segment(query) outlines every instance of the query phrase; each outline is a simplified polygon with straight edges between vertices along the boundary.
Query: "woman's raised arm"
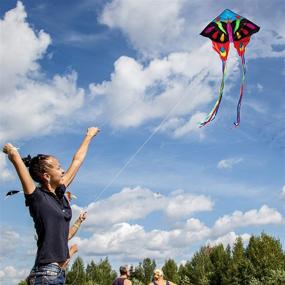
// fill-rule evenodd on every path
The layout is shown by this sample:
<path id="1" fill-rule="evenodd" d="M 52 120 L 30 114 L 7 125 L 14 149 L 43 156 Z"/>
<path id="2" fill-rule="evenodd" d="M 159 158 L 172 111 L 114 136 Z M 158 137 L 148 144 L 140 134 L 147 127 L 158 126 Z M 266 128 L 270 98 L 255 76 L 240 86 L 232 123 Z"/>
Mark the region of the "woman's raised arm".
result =
<path id="1" fill-rule="evenodd" d="M 9 143 L 6 143 L 3 148 L 3 152 L 7 154 L 10 161 L 11 161 L 15 168 L 22 185 L 24 193 L 27 194 L 32 194 L 35 190 L 36 186 L 33 180 L 30 175 L 28 170 L 21 157 L 16 147 Z"/>
<path id="2" fill-rule="evenodd" d="M 100 130 L 96 127 L 90 127 L 92 128 L 88 128 L 87 132 L 80 146 L 76 152 L 73 158 L 72 162 L 62 179 L 62 185 L 63 183 L 66 187 L 71 183 L 79 169 L 85 158 L 88 150 L 89 145 L 93 137 L 97 135 Z"/>

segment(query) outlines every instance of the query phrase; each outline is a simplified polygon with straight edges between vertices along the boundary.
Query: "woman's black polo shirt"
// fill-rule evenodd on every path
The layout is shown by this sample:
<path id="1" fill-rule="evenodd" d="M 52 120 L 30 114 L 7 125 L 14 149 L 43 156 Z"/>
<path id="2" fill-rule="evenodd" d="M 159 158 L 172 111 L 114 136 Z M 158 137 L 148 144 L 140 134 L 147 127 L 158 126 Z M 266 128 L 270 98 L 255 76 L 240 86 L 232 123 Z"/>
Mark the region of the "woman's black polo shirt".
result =
<path id="1" fill-rule="evenodd" d="M 30 214 L 34 221 L 36 231 L 38 236 L 37 245 L 38 248 L 35 263 L 35 265 L 38 265 L 56 262 L 60 263 L 65 261 L 69 258 L 68 241 L 69 226 L 72 215 L 72 212 L 68 201 L 65 196 L 60 198 L 52 192 L 39 187 L 37 187 L 33 193 L 25 195 L 26 201 L 26 206 L 29 207 Z"/>

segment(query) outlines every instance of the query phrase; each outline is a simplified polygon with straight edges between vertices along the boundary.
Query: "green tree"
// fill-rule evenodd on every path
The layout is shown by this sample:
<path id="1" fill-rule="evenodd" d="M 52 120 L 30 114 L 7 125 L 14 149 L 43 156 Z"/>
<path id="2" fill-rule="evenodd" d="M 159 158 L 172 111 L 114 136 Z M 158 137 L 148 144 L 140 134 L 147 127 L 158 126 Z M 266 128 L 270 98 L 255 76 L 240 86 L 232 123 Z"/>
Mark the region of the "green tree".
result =
<path id="1" fill-rule="evenodd" d="M 203 247 L 198 251 L 200 252 L 195 253 L 188 266 L 187 262 L 186 264 L 188 268 L 187 269 L 188 275 L 190 279 L 190 282 L 196 285 L 210 285 L 211 276 L 213 275 L 213 265 L 209 256 L 212 249 L 209 247 Z"/>
<path id="2" fill-rule="evenodd" d="M 230 265 L 229 274 L 230 272 L 230 284 L 233 285 L 237 285 L 242 284 L 246 285 L 250 284 L 250 282 L 252 278 L 253 271 L 253 267 L 249 260 L 247 258 L 245 254 L 245 250 L 243 244 L 242 238 L 238 237 L 235 242 L 232 253 L 232 259 Z"/>
<path id="3" fill-rule="evenodd" d="M 251 237 L 248 246 L 246 250 L 246 255 L 249 260 L 253 266 L 254 270 L 253 274 L 255 279 L 261 281 L 270 276 L 273 270 L 284 270 L 285 268 L 284 255 L 280 241 L 264 233 L 260 234 L 262 235 L 256 237 L 254 236 Z"/>
<path id="4" fill-rule="evenodd" d="M 150 259 L 151 258 L 148 258 L 144 259 L 142 264 L 143 272 L 143 280 L 142 280 L 144 284 L 148 284 L 152 281 L 153 277 L 153 272 L 156 267 L 156 263 L 155 261 Z"/>
<path id="5" fill-rule="evenodd" d="M 81 257 L 77 257 L 74 262 L 72 266 L 70 271 L 67 272 L 66 279 L 66 284 L 69 285 L 67 284 L 85 285 L 85 280 L 86 280 L 85 276 L 85 272 L 84 265 L 83 261 Z"/>
<path id="6" fill-rule="evenodd" d="M 86 280 L 90 283 L 92 284 L 94 280 L 95 283 L 97 272 L 98 271 L 96 263 L 93 260 L 89 263 L 91 264 L 87 264 L 86 271 Z"/>
<path id="7" fill-rule="evenodd" d="M 19 285 L 27 285 L 27 282 L 25 280 L 21 280 L 18 284 Z"/>
<path id="8" fill-rule="evenodd" d="M 179 285 L 192 285 L 191 280 L 190 282 L 190 277 L 192 270 L 191 264 L 190 261 L 187 261 L 184 266 L 182 263 L 179 267 L 178 271 L 179 277 Z M 190 271 L 189 269 L 190 267 Z"/>
<path id="9" fill-rule="evenodd" d="M 210 252 L 210 259 L 213 266 L 213 272 L 211 275 L 210 280 L 210 284 L 213 285 L 226 285 L 230 284 L 229 279 L 230 278 L 229 273 L 230 265 L 231 261 L 230 250 L 225 250 L 223 245 L 222 244 L 212 248 Z"/>
<path id="10" fill-rule="evenodd" d="M 116 272 L 113 270 L 108 260 L 108 258 L 106 258 L 102 260 L 97 264 L 93 261 L 91 261 L 91 263 L 87 265 L 86 272 L 86 278 L 88 282 L 93 282 L 93 284 L 104 285 L 110 285 L 112 282 L 117 276 Z"/>
<path id="11" fill-rule="evenodd" d="M 168 280 L 169 280 L 177 284 L 179 283 L 179 279 L 178 268 L 176 262 L 172 259 L 168 259 L 167 261 L 166 259 L 164 266 L 163 264 L 162 270 L 164 274 L 165 279 Z"/>
<path id="12" fill-rule="evenodd" d="M 130 277 L 133 283 L 134 280 L 139 280 L 137 281 L 143 282 L 144 280 L 144 271 L 143 267 L 141 263 L 139 263 L 139 265 L 134 268 L 133 267 L 131 273 Z"/>

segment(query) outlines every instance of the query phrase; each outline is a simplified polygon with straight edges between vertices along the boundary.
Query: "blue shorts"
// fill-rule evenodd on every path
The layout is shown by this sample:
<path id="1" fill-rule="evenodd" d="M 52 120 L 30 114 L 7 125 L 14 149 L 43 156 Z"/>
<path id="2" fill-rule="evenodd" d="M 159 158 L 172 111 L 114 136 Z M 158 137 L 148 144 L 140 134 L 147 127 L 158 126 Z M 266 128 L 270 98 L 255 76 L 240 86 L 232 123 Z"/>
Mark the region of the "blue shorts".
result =
<path id="1" fill-rule="evenodd" d="M 27 281 L 28 285 L 63 285 L 65 280 L 65 271 L 60 268 L 57 264 L 45 264 L 47 265 L 35 266 L 34 266 L 30 273 L 31 274 L 27 277 Z"/>

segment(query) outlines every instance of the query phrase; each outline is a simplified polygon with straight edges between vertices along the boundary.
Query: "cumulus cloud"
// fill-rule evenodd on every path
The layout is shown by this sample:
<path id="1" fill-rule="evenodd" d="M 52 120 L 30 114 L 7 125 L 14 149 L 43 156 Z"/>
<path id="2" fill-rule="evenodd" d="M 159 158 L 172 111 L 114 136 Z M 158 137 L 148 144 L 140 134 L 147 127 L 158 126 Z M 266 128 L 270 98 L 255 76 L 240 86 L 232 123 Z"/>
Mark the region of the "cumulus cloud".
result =
<path id="1" fill-rule="evenodd" d="M 13 230 L 12 230 L 9 228 L 1 226 L 0 229 L 0 238 L 1 236 L 0 243 L 0 260 L 11 253 L 15 250 L 15 245 L 19 243 L 20 241 L 20 237 L 19 233 L 18 233 Z"/>
<path id="2" fill-rule="evenodd" d="M 241 163 L 244 160 L 241 158 L 227 158 L 229 159 L 225 159 L 218 162 L 217 168 L 222 169 L 230 169 L 237 164 Z"/>
<path id="3" fill-rule="evenodd" d="M 13 173 L 7 169 L 7 162 L 4 154 L 2 154 L 4 153 L 0 154 L 0 181 L 5 181 L 10 180 L 14 178 Z"/>
<path id="4" fill-rule="evenodd" d="M 207 245 L 208 244 L 211 246 L 215 246 L 221 244 L 223 244 L 224 247 L 227 247 L 229 244 L 232 248 L 235 243 L 237 238 L 240 237 L 242 238 L 243 242 L 248 242 L 251 236 L 251 235 L 246 233 L 244 234 L 238 235 L 234 232 L 230 232 L 226 234 L 222 236 L 221 236 L 214 240 L 211 240 L 207 241 Z"/>
<path id="5" fill-rule="evenodd" d="M 51 79 L 47 79 L 41 70 L 39 60 L 43 58 L 51 41 L 50 36 L 42 30 L 38 32 L 33 29 L 26 21 L 27 15 L 22 2 L 17 2 L 17 6 L 5 14 L 4 18 L 0 20 L 0 29 L 2 42 L 0 51 L 1 63 L 0 69 L 1 77 L 1 104 L 0 111 L 1 115 L 0 134 L 0 141 L 4 141 L 30 137 L 39 134 L 37 133 L 45 134 L 61 128 L 62 120 L 70 116 L 74 112 L 82 106 L 84 98 L 84 91 L 77 87 L 77 75 L 74 71 L 64 76 L 56 75 Z"/>
<path id="6" fill-rule="evenodd" d="M 214 203 L 208 197 L 201 195 L 195 195 L 182 191 L 174 192 L 169 195 L 165 195 L 151 191 L 151 190 L 138 186 L 134 188 L 123 188 L 122 191 L 114 194 L 108 198 L 94 202 L 85 207 L 88 213 L 88 218 L 86 222 L 87 227 L 99 226 L 104 227 L 114 224 L 129 221 L 133 221 L 144 218 L 151 213 L 159 211 L 163 213 L 169 218 L 174 219 L 189 218 L 194 213 L 205 211 L 211 211 Z M 76 205 L 73 205 L 74 217 L 76 217 L 82 209 Z M 123 205 L 119 201 L 123 201 Z"/>
<path id="7" fill-rule="evenodd" d="M 100 22 L 111 28 L 115 28 L 119 29 L 124 33 L 135 48 L 144 56 L 151 57 L 175 51 L 192 51 L 197 49 L 203 40 L 199 35 L 200 31 L 214 18 L 223 11 L 224 7 L 228 5 L 227 1 L 222 1 L 214 2 L 211 0 L 205 0 L 201 6 L 200 2 L 180 0 L 170 1 L 167 6 L 163 0 L 151 1 L 113 0 L 105 5 L 100 17 Z M 267 57 L 280 57 L 284 56 L 285 51 L 283 47 L 285 40 L 284 18 L 280 10 L 275 9 L 277 3 L 273 2 L 263 5 L 257 0 L 253 1 L 244 1 L 238 5 L 233 4 L 230 8 L 260 25 L 262 24 L 260 33 L 254 36 L 254 43 L 250 45 L 247 54 L 250 58 Z M 268 17 L 268 11 L 271 11 L 271 17 Z M 205 7 L 211 7 L 211 9 L 205 9 Z M 258 6 L 258 13 L 255 12 Z"/>
<path id="8" fill-rule="evenodd" d="M 149 190 L 138 186 L 134 188 L 125 188 L 109 197 L 92 203 L 87 206 L 88 217 L 82 229 L 87 231 L 84 237 L 75 237 L 72 241 L 77 243 L 81 252 L 89 256 L 108 256 L 123 260 L 136 261 L 146 257 L 156 258 L 158 260 L 162 260 L 170 256 L 177 256 L 185 253 L 185 247 L 189 248 L 198 241 L 213 244 L 223 243 L 232 245 L 238 235 L 233 232 L 234 229 L 249 226 L 257 226 L 271 224 L 279 224 L 283 222 L 282 214 L 264 204 L 260 209 L 252 209 L 246 212 L 236 211 L 229 215 L 225 215 L 217 219 L 211 227 L 192 215 L 205 211 L 211 211 L 214 204 L 212 200 L 205 196 L 186 193 L 182 190 L 177 190 L 167 195 Z M 163 229 L 159 226 L 147 229 L 138 222 L 155 212 L 161 212 L 168 220 L 167 227 Z M 241 236 L 246 242 L 249 238 L 249 234 L 242 234 Z M 73 204 L 73 210 L 79 212 L 81 208 Z"/>
<path id="9" fill-rule="evenodd" d="M 153 55 L 154 56 L 163 52 L 168 52 L 174 49 L 174 47 L 178 48 L 177 40 L 184 32 L 185 24 L 185 20 L 181 15 L 181 11 L 186 0 L 178 0 L 168 1 L 166 6 L 165 1 L 161 0 L 152 1 L 150 0 L 143 1 L 121 0 L 114 0 L 106 4 L 99 19 L 100 23 L 104 24 L 112 28 L 119 28 L 129 39 L 135 48 L 141 52 L 145 56 Z"/>
<path id="10" fill-rule="evenodd" d="M 155 59 L 144 65 L 133 58 L 125 56 L 120 57 L 114 64 L 114 70 L 109 81 L 105 81 L 100 84 L 90 84 L 90 90 L 96 100 L 97 99 L 109 122 L 114 128 L 120 128 L 137 127 L 151 120 L 164 120 L 160 130 L 166 131 L 170 131 L 174 137 L 180 137 L 190 132 L 199 132 L 198 122 L 205 117 L 199 110 L 214 98 L 213 87 L 217 87 L 221 75 L 219 61 L 218 59 L 212 60 L 211 56 L 208 52 L 208 44 L 204 44 L 200 49 L 189 53 L 173 53 L 161 59 Z M 236 62 L 230 60 L 228 69 L 236 71 Z M 231 80 L 227 86 L 230 89 Z M 166 129 L 168 125 L 170 129 Z"/>
<path id="11" fill-rule="evenodd" d="M 116 223 L 100 231 L 94 228 L 90 237 L 84 238 L 77 237 L 73 240 L 78 244 L 80 251 L 89 256 L 102 256 L 107 255 L 112 256 L 116 256 L 125 260 L 140 260 L 146 257 L 156 258 L 158 260 L 162 260 L 170 256 L 175 256 L 180 255 L 193 245 L 198 241 L 205 241 L 205 244 L 209 243 L 213 245 L 223 243 L 224 245 L 229 244 L 233 244 L 237 236 L 231 229 L 250 225 L 252 226 L 281 223 L 282 219 L 281 214 L 265 205 L 258 210 L 254 209 L 244 213 L 237 211 L 231 215 L 222 217 L 217 220 L 211 228 L 196 218 L 190 218 L 178 227 L 169 230 L 153 229 L 148 231 L 142 226 L 138 224 L 131 224 L 126 222 Z M 251 237 L 246 233 L 239 236 L 241 236 L 245 242 Z"/>
<path id="12" fill-rule="evenodd" d="M 244 213 L 240 211 L 236 211 L 231 215 L 226 215 L 218 219 L 215 223 L 213 228 L 213 232 L 221 234 L 228 232 L 235 228 L 240 227 L 253 226 L 271 224 L 281 224 L 283 221 L 282 215 L 277 211 L 273 209 L 268 207 L 267 205 L 263 205 L 259 210 L 254 209 Z"/>
<path id="13" fill-rule="evenodd" d="M 29 272 L 29 270 L 27 269 L 20 269 L 16 268 L 13 266 L 6 266 L 4 269 L 0 270 L 0 280 L 5 281 L 9 281 L 9 284 L 14 284 L 14 285 L 18 284 L 19 280 L 24 279 L 28 276 Z"/>

